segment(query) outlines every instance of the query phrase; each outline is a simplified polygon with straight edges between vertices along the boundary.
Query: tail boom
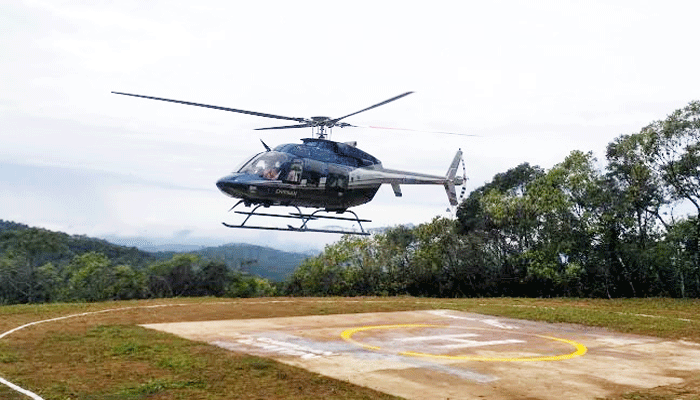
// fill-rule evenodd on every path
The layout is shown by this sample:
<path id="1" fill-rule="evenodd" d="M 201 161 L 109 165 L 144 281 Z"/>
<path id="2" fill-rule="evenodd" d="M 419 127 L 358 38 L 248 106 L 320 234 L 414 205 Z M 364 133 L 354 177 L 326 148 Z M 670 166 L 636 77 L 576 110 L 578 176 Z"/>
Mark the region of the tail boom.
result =
<path id="1" fill-rule="evenodd" d="M 458 205 L 457 195 L 455 187 L 463 184 L 464 180 L 462 176 L 457 176 L 458 167 L 462 159 L 462 152 L 460 149 L 456 154 L 445 176 L 440 176 L 423 174 L 405 171 L 380 168 L 370 169 L 361 168 L 351 172 L 349 187 L 354 187 L 375 186 L 383 184 L 390 184 L 396 196 L 402 197 L 400 185 L 405 184 L 424 184 L 443 185 L 447 193 L 448 199 L 452 206 Z"/>

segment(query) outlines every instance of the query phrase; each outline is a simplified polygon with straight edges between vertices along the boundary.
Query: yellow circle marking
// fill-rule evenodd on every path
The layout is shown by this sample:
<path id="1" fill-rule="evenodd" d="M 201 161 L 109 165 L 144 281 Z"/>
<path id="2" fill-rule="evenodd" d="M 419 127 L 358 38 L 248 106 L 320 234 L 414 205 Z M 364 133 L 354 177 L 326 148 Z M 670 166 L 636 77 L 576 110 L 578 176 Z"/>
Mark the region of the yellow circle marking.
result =
<path id="1" fill-rule="evenodd" d="M 524 334 L 568 344 L 576 349 L 573 353 L 550 356 L 522 357 L 509 358 L 505 357 L 460 356 L 434 354 L 408 351 L 397 353 L 401 355 L 419 357 L 428 357 L 453 360 L 482 361 L 517 362 L 548 361 L 557 361 L 570 359 L 584 355 L 587 351 L 586 346 L 574 341 L 550 336 L 531 334 Z M 344 340 L 370 350 L 381 351 L 381 347 L 368 345 L 357 341 L 351 337 L 358 332 L 383 329 L 382 330 L 412 328 L 456 328 L 448 325 L 410 324 L 401 324 L 399 325 L 389 325 L 367 326 L 349 329 L 342 332 L 341 336 Z"/>

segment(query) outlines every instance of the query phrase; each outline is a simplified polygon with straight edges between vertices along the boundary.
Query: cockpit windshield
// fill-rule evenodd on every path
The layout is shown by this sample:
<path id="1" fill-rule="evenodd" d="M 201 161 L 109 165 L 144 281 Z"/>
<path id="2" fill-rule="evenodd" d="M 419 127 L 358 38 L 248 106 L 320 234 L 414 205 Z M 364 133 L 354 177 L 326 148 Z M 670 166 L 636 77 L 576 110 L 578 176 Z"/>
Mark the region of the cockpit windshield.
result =
<path id="1" fill-rule="evenodd" d="M 238 172 L 256 175 L 269 180 L 276 180 L 280 178 L 282 170 L 286 167 L 288 170 L 289 158 L 286 154 L 275 151 L 268 151 L 260 154 L 256 156 L 243 166 Z"/>

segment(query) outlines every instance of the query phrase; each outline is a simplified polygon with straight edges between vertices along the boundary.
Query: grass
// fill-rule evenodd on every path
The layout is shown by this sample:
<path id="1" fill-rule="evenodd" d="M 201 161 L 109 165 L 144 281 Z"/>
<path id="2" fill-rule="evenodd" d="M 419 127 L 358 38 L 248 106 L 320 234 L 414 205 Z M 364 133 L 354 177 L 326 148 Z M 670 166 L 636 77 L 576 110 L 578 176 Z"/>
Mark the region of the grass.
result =
<path id="1" fill-rule="evenodd" d="M 0 333 L 30 322 L 76 314 L 113 309 L 120 310 L 70 318 L 31 326 L 0 340 L 0 376 L 51 400 L 204 399 L 397 399 L 391 396 L 270 360 L 236 353 L 139 327 L 143 323 L 252 318 L 426 309 L 450 309 L 517 318 L 589 325 L 623 332 L 700 342 L 700 301 L 661 299 L 611 300 L 559 299 L 428 299 L 400 297 L 396 298 L 324 298 L 222 299 L 204 298 L 82 304 L 60 304 L 0 307 Z M 667 399 L 700 400 L 700 377 L 689 377 L 684 385 L 623 394 L 613 399 L 663 400 Z M 0 399 L 16 400 L 27 398 L 0 385 Z"/>

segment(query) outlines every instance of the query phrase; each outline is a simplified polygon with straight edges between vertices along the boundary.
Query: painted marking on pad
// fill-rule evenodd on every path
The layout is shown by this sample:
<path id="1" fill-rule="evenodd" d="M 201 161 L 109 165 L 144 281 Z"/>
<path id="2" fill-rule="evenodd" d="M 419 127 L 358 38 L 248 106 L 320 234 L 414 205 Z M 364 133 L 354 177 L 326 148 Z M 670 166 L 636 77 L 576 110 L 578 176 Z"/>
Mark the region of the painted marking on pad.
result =
<path id="1" fill-rule="evenodd" d="M 255 348 L 267 353 L 275 353 L 280 355 L 296 357 L 303 359 L 310 359 L 322 357 L 327 357 L 339 355 L 336 353 L 318 348 L 297 344 L 266 337 L 247 336 L 237 339 L 235 343 L 223 341 L 213 341 L 211 344 L 230 350 L 235 350 L 239 347 Z"/>
<path id="2" fill-rule="evenodd" d="M 511 326 L 501 322 L 497 319 L 492 318 L 486 319 L 461 316 L 453 315 L 447 310 L 433 310 L 428 313 L 443 317 L 484 323 L 484 324 L 492 326 L 497 328 L 510 330 L 511 329 L 518 329 L 517 327 Z"/>
<path id="3" fill-rule="evenodd" d="M 558 361 L 572 359 L 586 354 L 587 350 L 586 346 L 571 340 L 549 336 L 532 334 L 519 334 L 567 344 L 573 346 L 575 351 L 566 354 L 543 356 L 521 357 L 489 357 L 466 355 L 435 354 L 422 352 L 406 351 L 398 352 L 399 355 L 455 360 L 495 362 L 522 362 L 545 361 Z M 463 338 L 480 336 L 478 334 L 468 333 L 467 334 L 422 336 L 411 338 L 400 338 L 394 340 L 408 342 L 432 341 L 435 337 L 460 342 L 442 346 L 443 349 L 468 348 L 520 343 L 526 343 L 526 341 L 515 339 L 509 339 L 490 341 L 477 341 Z M 352 339 L 355 333 L 376 330 L 401 330 L 421 328 L 458 329 L 479 329 L 444 325 L 420 324 L 401 324 L 399 325 L 389 325 L 367 326 L 349 329 L 342 332 L 341 336 L 344 340 L 369 350 L 378 351 L 385 351 L 382 347 L 368 344 Z"/>
<path id="4" fill-rule="evenodd" d="M 462 334 L 440 335 L 421 336 L 397 339 L 401 342 L 422 342 L 426 345 L 430 343 L 430 348 L 446 349 L 473 348 L 507 344 L 526 343 L 525 341 L 517 339 L 494 340 L 486 341 L 467 339 L 465 338 L 473 338 L 481 336 L 481 335 L 474 333 L 460 333 Z M 430 342 L 446 342 L 452 344 L 435 344 Z"/>

